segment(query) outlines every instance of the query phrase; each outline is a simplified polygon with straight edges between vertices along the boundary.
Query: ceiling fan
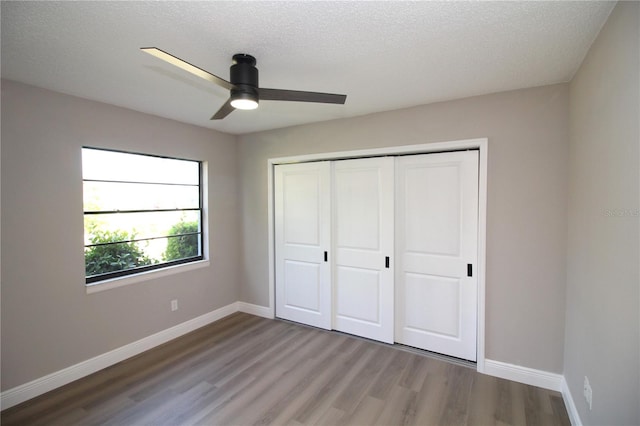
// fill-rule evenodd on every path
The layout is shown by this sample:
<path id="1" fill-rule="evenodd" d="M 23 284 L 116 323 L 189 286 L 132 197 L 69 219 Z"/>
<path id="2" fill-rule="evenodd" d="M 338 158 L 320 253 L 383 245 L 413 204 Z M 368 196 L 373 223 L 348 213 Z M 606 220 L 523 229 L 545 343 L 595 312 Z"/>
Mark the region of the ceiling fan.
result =
<path id="1" fill-rule="evenodd" d="M 258 84 L 258 70 L 256 66 L 256 60 L 253 56 L 246 54 L 234 54 L 233 63 L 230 68 L 230 81 L 228 81 L 155 47 L 146 47 L 141 50 L 197 76 L 214 83 L 230 91 L 230 97 L 220 109 L 212 116 L 211 120 L 223 119 L 235 109 L 249 110 L 257 108 L 259 100 L 291 101 L 340 104 L 344 104 L 347 95 L 278 89 L 260 88 Z"/>

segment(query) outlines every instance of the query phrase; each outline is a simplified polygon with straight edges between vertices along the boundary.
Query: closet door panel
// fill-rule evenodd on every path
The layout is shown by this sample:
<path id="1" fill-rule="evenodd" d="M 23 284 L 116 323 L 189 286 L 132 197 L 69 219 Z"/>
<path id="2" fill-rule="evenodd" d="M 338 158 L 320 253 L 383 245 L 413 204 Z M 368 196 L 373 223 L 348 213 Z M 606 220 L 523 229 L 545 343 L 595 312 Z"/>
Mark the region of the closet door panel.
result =
<path id="1" fill-rule="evenodd" d="M 308 163 L 276 166 L 274 178 L 274 204 L 276 256 L 276 313 L 277 317 L 327 329 L 331 329 L 331 274 L 329 263 L 325 261 L 324 251 L 329 250 L 331 233 L 330 226 L 330 163 L 326 162 Z"/>
<path id="2" fill-rule="evenodd" d="M 333 180 L 334 268 L 333 326 L 337 330 L 390 343 L 393 341 L 393 269 L 385 260 L 393 254 L 393 195 L 394 163 L 392 158 L 371 158 L 364 159 L 335 161 L 333 165 Z"/>
<path id="3" fill-rule="evenodd" d="M 477 280 L 473 272 L 477 267 L 478 179 L 478 156 L 476 151 L 459 152 L 406 156 L 397 159 L 396 210 L 396 250 L 398 261 L 396 278 L 395 337 L 397 342 L 444 354 L 476 361 L 477 311 Z M 468 269 L 471 264 L 471 277 Z"/>

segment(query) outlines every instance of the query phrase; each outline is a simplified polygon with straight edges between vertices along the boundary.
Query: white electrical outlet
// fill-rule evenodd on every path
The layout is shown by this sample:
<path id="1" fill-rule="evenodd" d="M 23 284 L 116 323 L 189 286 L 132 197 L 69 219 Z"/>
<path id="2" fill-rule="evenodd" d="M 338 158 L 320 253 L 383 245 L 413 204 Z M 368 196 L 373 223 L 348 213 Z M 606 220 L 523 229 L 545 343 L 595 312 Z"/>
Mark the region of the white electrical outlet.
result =
<path id="1" fill-rule="evenodd" d="M 176 299 L 172 300 L 171 301 L 171 311 L 175 311 L 178 310 L 178 300 Z"/>
<path id="2" fill-rule="evenodd" d="M 592 400 L 593 396 L 592 389 L 588 379 L 586 375 L 584 378 L 584 386 L 583 393 L 584 391 L 584 396 L 589 406 L 589 409 L 592 410 Z"/>

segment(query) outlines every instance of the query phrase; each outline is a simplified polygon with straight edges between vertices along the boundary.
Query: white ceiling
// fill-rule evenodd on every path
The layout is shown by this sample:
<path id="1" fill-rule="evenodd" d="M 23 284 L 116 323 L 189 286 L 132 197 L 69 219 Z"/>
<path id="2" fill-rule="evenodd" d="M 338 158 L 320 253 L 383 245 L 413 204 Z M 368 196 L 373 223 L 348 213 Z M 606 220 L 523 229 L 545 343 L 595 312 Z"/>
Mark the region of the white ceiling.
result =
<path id="1" fill-rule="evenodd" d="M 229 133 L 238 134 L 371 113 L 494 92 L 570 81 L 615 3 L 606 2 L 282 2 L 1 2 L 2 77 L 89 99 L 96 100 Z M 228 80 L 232 54 L 245 52 L 257 57 L 261 87 L 348 94 L 346 105 L 264 101 L 255 111 L 236 111 L 220 122 L 208 120 L 228 97 L 228 91 L 139 51 L 140 47 L 155 46 Z"/>

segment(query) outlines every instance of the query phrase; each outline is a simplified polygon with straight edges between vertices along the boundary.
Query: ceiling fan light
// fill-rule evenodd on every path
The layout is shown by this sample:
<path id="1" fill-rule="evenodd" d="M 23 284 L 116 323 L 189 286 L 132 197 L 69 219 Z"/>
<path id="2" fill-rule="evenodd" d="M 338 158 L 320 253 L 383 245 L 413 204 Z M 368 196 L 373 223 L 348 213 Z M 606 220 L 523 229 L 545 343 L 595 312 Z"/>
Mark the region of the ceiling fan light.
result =
<path id="1" fill-rule="evenodd" d="M 258 106 L 258 102 L 252 99 L 235 99 L 231 101 L 231 104 L 234 108 L 244 110 L 249 110 L 256 109 Z"/>
<path id="2" fill-rule="evenodd" d="M 231 106 L 237 109 L 246 110 L 250 110 L 258 108 L 258 100 L 257 96 L 252 93 L 246 92 L 236 91 L 232 91 L 231 100 Z"/>

